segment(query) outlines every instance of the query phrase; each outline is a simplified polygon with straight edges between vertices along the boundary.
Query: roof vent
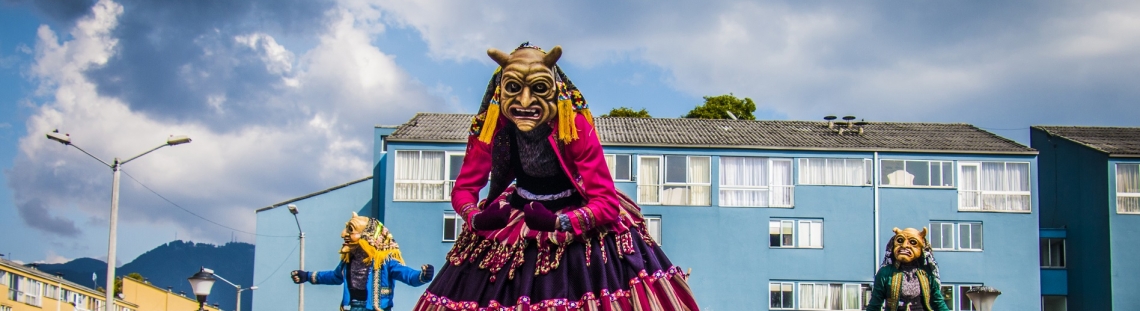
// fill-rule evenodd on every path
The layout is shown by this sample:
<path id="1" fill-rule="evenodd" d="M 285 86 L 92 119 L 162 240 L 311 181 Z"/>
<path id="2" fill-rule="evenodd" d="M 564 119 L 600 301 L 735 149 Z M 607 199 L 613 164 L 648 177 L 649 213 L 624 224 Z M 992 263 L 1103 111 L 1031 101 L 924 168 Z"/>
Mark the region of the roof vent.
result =
<path id="1" fill-rule="evenodd" d="M 855 121 L 856 117 L 850 115 L 842 117 L 843 121 L 838 122 L 834 121 L 837 117 L 833 115 L 828 115 L 823 118 L 828 122 L 826 127 L 839 135 L 850 134 L 864 135 L 864 126 L 869 123 L 863 120 Z"/>

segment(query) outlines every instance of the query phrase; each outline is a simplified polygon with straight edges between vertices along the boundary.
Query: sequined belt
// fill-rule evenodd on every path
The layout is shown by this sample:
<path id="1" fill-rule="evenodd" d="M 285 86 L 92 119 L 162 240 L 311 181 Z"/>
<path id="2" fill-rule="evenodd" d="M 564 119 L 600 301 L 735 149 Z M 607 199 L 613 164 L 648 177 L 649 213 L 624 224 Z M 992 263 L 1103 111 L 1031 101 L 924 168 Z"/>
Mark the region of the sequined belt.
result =
<path id="1" fill-rule="evenodd" d="M 521 197 L 533 201 L 550 201 L 570 197 L 574 193 L 574 189 L 568 189 L 558 193 L 550 194 L 545 194 L 541 195 L 532 193 L 522 188 L 516 188 L 515 193 Z"/>

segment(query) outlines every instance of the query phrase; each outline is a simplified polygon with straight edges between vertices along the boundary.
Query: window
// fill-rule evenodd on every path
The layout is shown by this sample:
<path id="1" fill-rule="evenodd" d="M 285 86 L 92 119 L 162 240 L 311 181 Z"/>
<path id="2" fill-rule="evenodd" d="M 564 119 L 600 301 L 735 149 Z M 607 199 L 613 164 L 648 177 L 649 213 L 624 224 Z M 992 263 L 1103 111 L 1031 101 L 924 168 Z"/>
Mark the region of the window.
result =
<path id="1" fill-rule="evenodd" d="M 1118 213 L 1133 213 L 1140 214 L 1140 164 L 1116 164 L 1117 209 Z"/>
<path id="2" fill-rule="evenodd" d="M 912 187 L 953 187 L 953 161 L 926 161 L 904 160 L 881 160 L 881 184 L 887 186 Z"/>
<path id="3" fill-rule="evenodd" d="M 5 305 L 0 305 L 0 311 L 11 311 L 14 310 L 10 307 Z"/>
<path id="4" fill-rule="evenodd" d="M 790 309 L 794 308 L 794 301 L 793 292 L 794 284 L 789 282 L 783 283 L 774 283 L 770 283 L 770 309 Z"/>
<path id="5" fill-rule="evenodd" d="M 464 222 L 463 218 L 452 212 L 445 212 L 443 216 L 443 228 L 442 241 L 447 242 L 454 242 L 463 230 Z"/>
<path id="6" fill-rule="evenodd" d="M 833 310 L 861 310 L 869 300 L 870 286 L 863 284 L 821 283 L 800 283 L 800 309 Z"/>
<path id="7" fill-rule="evenodd" d="M 770 221 L 770 247 L 779 248 L 822 248 L 822 220 L 779 220 L 775 219 Z M 798 239 L 795 237 L 798 233 Z"/>
<path id="8" fill-rule="evenodd" d="M 395 193 L 394 200 L 401 201 L 446 201 L 450 199 L 450 194 L 463 162 L 463 154 L 440 151 L 396 150 Z"/>
<path id="9" fill-rule="evenodd" d="M 1041 267 L 1046 268 L 1065 268 L 1065 239 L 1049 238 L 1041 238 L 1040 243 Z"/>
<path id="10" fill-rule="evenodd" d="M 43 295 L 43 297 L 51 298 L 56 300 L 59 296 L 59 287 L 54 285 L 49 284 L 45 284 Z"/>
<path id="11" fill-rule="evenodd" d="M 978 222 L 931 222 L 928 239 L 932 249 L 941 250 L 978 251 L 983 250 L 983 235 L 982 224 Z"/>
<path id="12" fill-rule="evenodd" d="M 701 156 L 667 155 L 665 156 L 645 156 L 639 157 L 638 199 L 639 203 L 671 205 L 710 206 L 710 181 L 711 177 L 710 166 L 710 157 Z"/>
<path id="13" fill-rule="evenodd" d="M 959 298 L 958 303 L 958 310 L 963 311 L 969 311 L 976 310 L 972 304 L 969 298 L 966 294 L 968 291 L 974 288 L 980 287 L 980 285 L 959 285 L 958 288 L 959 289 L 957 293 Z"/>
<path id="14" fill-rule="evenodd" d="M 9 277 L 7 271 L 0 271 L 0 286 L 9 286 L 10 288 Z"/>
<path id="15" fill-rule="evenodd" d="M 871 180 L 872 160 L 868 159 L 815 158 L 801 158 L 799 161 L 799 184 L 812 185 L 839 185 L 862 186 L 871 184 Z"/>
<path id="16" fill-rule="evenodd" d="M 791 159 L 773 159 L 758 157 L 720 157 L 720 169 L 719 206 L 759 207 L 793 207 L 792 163 Z"/>
<path id="17" fill-rule="evenodd" d="M 1031 202 L 1030 195 L 1029 162 L 971 162 L 969 163 L 960 163 L 959 202 L 959 210 L 1008 211 L 1029 211 Z"/>
<path id="18" fill-rule="evenodd" d="M 605 154 L 605 159 L 611 175 L 614 181 L 631 181 L 632 174 L 631 171 L 631 155 L 627 154 Z"/>
<path id="19" fill-rule="evenodd" d="M 971 304 L 969 299 L 965 294 L 970 288 L 979 287 L 982 285 L 941 284 L 940 289 L 947 306 L 950 310 L 964 311 L 971 310 L 975 310 Z"/>
<path id="20" fill-rule="evenodd" d="M 1059 296 L 1047 295 L 1042 297 L 1042 301 L 1043 311 L 1067 311 L 1067 296 Z"/>
<path id="21" fill-rule="evenodd" d="M 651 237 L 658 245 L 662 245 L 661 226 L 661 216 L 644 216 L 645 226 L 646 224 L 646 229 Z"/>

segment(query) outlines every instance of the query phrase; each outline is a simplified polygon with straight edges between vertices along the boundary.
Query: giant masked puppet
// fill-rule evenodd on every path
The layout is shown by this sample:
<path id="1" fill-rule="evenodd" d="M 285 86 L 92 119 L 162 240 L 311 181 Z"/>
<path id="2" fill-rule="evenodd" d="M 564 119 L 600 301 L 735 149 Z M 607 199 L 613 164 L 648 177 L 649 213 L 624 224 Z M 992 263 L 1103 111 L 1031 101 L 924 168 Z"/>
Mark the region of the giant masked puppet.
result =
<path id="1" fill-rule="evenodd" d="M 354 211 L 352 217 L 346 224 L 341 234 L 344 243 L 340 251 L 341 263 L 333 270 L 309 272 L 295 269 L 291 274 L 293 281 L 299 284 L 305 282 L 314 284 L 343 285 L 343 292 L 341 310 L 350 311 L 386 311 L 392 309 L 393 303 L 394 280 L 398 280 L 412 286 L 420 286 L 432 280 L 434 271 L 433 266 L 425 264 L 418 270 L 405 266 L 398 245 L 386 227 L 376 219 L 357 215 Z"/>
<path id="2" fill-rule="evenodd" d="M 894 235 L 887 244 L 886 255 L 875 277 L 871 297 L 866 310 L 871 311 L 923 311 L 950 311 L 940 290 L 940 282 L 937 264 L 926 238 L 927 234 L 926 227 L 920 231 L 913 228 L 903 230 L 893 228 Z"/>
<path id="3" fill-rule="evenodd" d="M 593 121 L 582 95 L 556 64 L 562 52 L 557 45 L 548 52 L 525 43 L 509 54 L 491 48 L 487 53 L 501 67 L 493 74 L 479 111 L 472 124 L 464 161 L 452 193 L 452 207 L 467 223 L 448 255 L 446 264 L 418 302 L 415 310 L 566 310 L 698 310 L 687 284 L 687 275 L 671 263 L 645 229 L 639 207 L 615 189 Z M 479 192 L 490 182 L 487 199 L 480 200 Z"/>

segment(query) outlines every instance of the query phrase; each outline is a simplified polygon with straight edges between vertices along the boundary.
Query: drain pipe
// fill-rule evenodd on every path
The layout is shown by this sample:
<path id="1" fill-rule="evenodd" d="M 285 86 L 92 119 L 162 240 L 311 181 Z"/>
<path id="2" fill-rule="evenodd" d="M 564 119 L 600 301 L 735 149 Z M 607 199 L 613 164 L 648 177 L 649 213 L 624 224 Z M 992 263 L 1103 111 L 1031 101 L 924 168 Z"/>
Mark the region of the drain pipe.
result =
<path id="1" fill-rule="evenodd" d="M 879 180 L 881 175 L 879 162 L 879 153 L 876 151 L 873 156 L 873 164 L 872 162 L 874 176 L 872 176 L 873 188 L 874 229 L 874 257 L 872 261 L 872 275 L 877 274 L 878 265 L 878 261 L 880 257 L 880 198 L 880 188 L 881 180 Z"/>

